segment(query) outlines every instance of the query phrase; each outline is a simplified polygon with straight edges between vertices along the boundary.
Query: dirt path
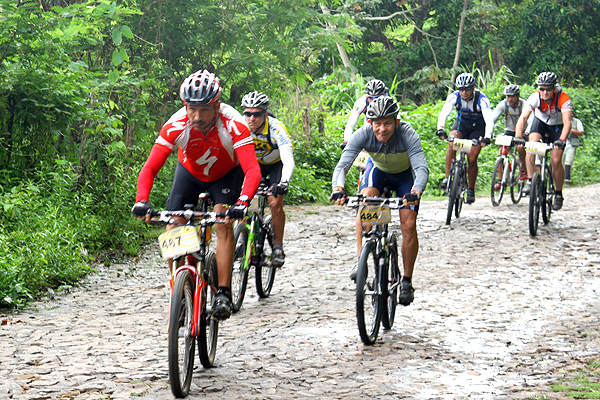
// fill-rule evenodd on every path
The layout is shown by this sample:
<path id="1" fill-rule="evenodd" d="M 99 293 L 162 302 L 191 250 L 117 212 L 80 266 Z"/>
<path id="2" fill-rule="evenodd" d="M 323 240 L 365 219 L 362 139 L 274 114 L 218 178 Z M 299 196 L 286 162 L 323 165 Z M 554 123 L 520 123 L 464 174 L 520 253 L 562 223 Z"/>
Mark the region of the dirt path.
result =
<path id="1" fill-rule="evenodd" d="M 242 311 L 221 325 L 216 369 L 196 369 L 190 398 L 275 399 L 317 398 L 324 399 L 400 398 L 411 399 L 528 399 L 543 394 L 555 399 L 548 386 L 600 352 L 600 184 L 580 188 L 566 188 L 564 209 L 553 214 L 550 226 L 541 226 L 537 239 L 528 235 L 526 202 L 515 206 L 506 197 L 499 208 L 492 208 L 488 197 L 478 197 L 450 227 L 444 226 L 446 202 L 423 202 L 419 219 L 421 249 L 414 278 L 416 297 L 411 307 L 399 308 L 394 329 L 381 332 L 377 343 L 371 347 L 362 346 L 355 323 L 354 288 L 347 275 L 355 257 L 352 210 L 338 207 L 288 207 L 286 238 L 287 263 L 278 274 L 270 299 L 258 300 L 252 279 Z M 17 314 L 2 316 L 9 324 L 0 327 L 0 398 L 29 399 L 172 399 L 167 380 L 166 325 L 168 298 L 166 268 L 153 247 L 140 261 L 103 269 L 71 292 Z"/>

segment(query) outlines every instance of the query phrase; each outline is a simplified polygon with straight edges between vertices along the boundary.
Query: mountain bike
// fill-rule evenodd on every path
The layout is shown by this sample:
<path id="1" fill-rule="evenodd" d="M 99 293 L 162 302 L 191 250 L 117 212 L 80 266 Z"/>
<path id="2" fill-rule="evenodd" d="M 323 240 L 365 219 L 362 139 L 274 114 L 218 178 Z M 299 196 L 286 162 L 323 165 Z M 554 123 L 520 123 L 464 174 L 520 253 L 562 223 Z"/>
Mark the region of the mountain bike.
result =
<path id="1" fill-rule="evenodd" d="M 231 283 L 232 301 L 232 312 L 238 312 L 244 300 L 247 285 L 250 266 L 255 266 L 255 280 L 257 292 L 260 298 L 265 298 L 269 296 L 273 286 L 277 268 L 272 266 L 272 257 L 274 242 L 274 234 L 271 215 L 265 216 L 265 210 L 268 206 L 267 202 L 268 196 L 272 194 L 272 190 L 264 179 L 260 185 L 257 193 L 249 209 L 251 213 L 250 217 L 246 219 L 246 223 L 239 223 L 234 230 L 235 251 Z"/>
<path id="2" fill-rule="evenodd" d="M 501 146 L 501 151 L 496 160 L 491 183 L 491 201 L 493 206 L 499 206 L 503 197 L 504 192 L 508 186 L 510 188 L 512 203 L 516 204 L 520 201 L 525 183 L 526 182 L 519 179 L 519 157 L 516 148 L 516 143 L 520 141 L 508 135 L 498 135 L 495 140 L 495 144 Z"/>
<path id="3" fill-rule="evenodd" d="M 215 253 L 209 249 L 212 224 L 223 223 L 227 213 L 208 212 L 209 196 L 205 193 L 200 195 L 201 212 L 192 210 L 191 205 L 180 211 L 151 211 L 151 221 L 157 223 L 172 224 L 179 225 L 160 235 L 159 242 L 163 259 L 173 259 L 173 271 L 170 283 L 170 296 L 168 334 L 168 352 L 169 380 L 172 392 L 175 397 L 184 397 L 188 395 L 191 384 L 196 340 L 198 345 L 200 362 L 206 368 L 213 367 L 216 355 L 219 320 L 212 316 L 212 305 L 218 289 L 218 271 Z M 178 224 L 173 217 L 183 217 L 188 221 L 184 224 Z"/>
<path id="4" fill-rule="evenodd" d="M 453 211 L 456 218 L 458 218 L 462 209 L 468 187 L 467 180 L 467 165 L 466 156 L 471 150 L 472 146 L 480 144 L 478 139 L 463 139 L 448 137 L 448 142 L 453 142 L 453 146 L 458 155 L 452 161 L 448 178 L 446 192 L 449 197 L 446 220 L 446 225 L 450 224 Z"/>
<path id="5" fill-rule="evenodd" d="M 545 225 L 549 223 L 555 191 L 554 181 L 552 174 L 552 165 L 548 162 L 547 155 L 553 148 L 553 144 L 547 144 L 540 142 L 526 142 L 525 147 L 526 152 L 535 155 L 536 172 L 532 176 L 529 206 L 529 231 L 531 236 L 536 236 L 539 223 L 539 216 L 541 211 L 543 222 Z"/>
<path id="6" fill-rule="evenodd" d="M 363 232 L 364 242 L 358 264 L 356 283 L 356 312 L 359 334 L 364 344 L 370 345 L 374 344 L 377 338 L 381 323 L 386 330 L 392 328 L 394 321 L 401 275 L 398 264 L 398 248 L 396 234 L 388 231 L 388 225 L 391 221 L 391 209 L 397 209 L 402 206 L 402 198 L 376 197 L 366 197 L 359 195 L 347 198 L 346 205 L 353 208 L 358 208 L 363 225 L 372 229 Z"/>

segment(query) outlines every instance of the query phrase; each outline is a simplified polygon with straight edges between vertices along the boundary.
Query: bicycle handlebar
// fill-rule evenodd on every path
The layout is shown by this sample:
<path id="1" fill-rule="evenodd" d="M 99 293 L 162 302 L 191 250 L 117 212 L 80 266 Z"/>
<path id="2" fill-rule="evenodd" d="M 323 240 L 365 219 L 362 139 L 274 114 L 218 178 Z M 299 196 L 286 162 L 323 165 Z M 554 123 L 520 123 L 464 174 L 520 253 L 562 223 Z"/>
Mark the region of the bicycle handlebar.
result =
<path id="1" fill-rule="evenodd" d="M 187 210 L 178 210 L 174 211 L 164 210 L 159 211 L 155 210 L 150 210 L 151 219 L 149 220 L 152 222 L 173 223 L 172 221 L 173 217 L 182 217 L 189 221 L 193 219 L 196 220 L 205 220 L 205 222 L 210 224 L 219 223 L 225 223 L 222 219 L 228 217 L 228 212 L 203 212 L 189 209 Z"/>
<path id="2" fill-rule="evenodd" d="M 403 206 L 403 198 L 372 197 L 367 197 L 360 195 L 354 196 L 346 197 L 344 204 L 350 207 L 356 208 L 364 204 L 373 205 L 386 205 L 393 209 L 397 209 Z"/>

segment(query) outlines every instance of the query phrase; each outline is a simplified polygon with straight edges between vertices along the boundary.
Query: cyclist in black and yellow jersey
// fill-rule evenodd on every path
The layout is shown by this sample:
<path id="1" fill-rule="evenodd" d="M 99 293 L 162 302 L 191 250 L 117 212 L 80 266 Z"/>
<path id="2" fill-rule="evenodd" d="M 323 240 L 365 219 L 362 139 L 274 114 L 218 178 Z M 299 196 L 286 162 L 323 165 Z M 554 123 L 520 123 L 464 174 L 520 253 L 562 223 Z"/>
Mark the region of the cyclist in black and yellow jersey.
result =
<path id="1" fill-rule="evenodd" d="M 242 99 L 241 105 L 244 109 L 244 115 L 254 141 L 256 154 L 261 170 L 263 178 L 268 178 L 273 190 L 273 195 L 269 196 L 268 201 L 272 216 L 272 221 L 275 239 L 273 251 L 273 266 L 280 267 L 285 263 L 285 254 L 283 250 L 283 244 L 285 221 L 285 213 L 283 207 L 283 199 L 288 190 L 289 183 L 295 166 L 293 151 L 293 146 L 286 127 L 280 121 L 270 114 L 268 110 L 270 103 L 268 96 L 258 91 L 254 91 L 245 95 Z"/>

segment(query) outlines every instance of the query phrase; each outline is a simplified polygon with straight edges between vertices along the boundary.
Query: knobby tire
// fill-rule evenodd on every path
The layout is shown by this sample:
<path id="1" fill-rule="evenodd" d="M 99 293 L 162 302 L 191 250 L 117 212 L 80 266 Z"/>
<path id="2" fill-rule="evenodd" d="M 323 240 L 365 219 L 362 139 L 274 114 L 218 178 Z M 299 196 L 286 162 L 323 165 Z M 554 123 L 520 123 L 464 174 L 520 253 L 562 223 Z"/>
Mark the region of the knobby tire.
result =
<path id="1" fill-rule="evenodd" d="M 506 184 L 503 179 L 503 175 L 505 174 L 504 157 L 498 157 L 495 164 L 491 184 L 491 201 L 493 206 L 496 207 L 500 205 L 502 199 Z M 495 185 L 499 182 L 501 186 L 499 190 L 495 190 Z M 502 168 L 502 173 L 499 172 Z"/>
<path id="2" fill-rule="evenodd" d="M 218 334 L 218 328 L 219 320 L 213 317 L 210 311 L 214 302 L 218 285 L 218 271 L 216 257 L 213 251 L 207 251 L 205 262 L 204 278 L 209 283 L 201 290 L 201 299 L 203 306 L 200 312 L 200 326 L 198 338 L 199 356 L 201 364 L 206 368 L 213 367 L 216 355 Z"/>
<path id="3" fill-rule="evenodd" d="M 541 177 L 539 172 L 535 172 L 532 179 L 531 185 L 529 207 L 529 231 L 531 236 L 535 236 L 537 233 L 539 223 L 539 219 L 541 204 L 543 202 L 543 198 L 540 194 L 541 190 Z"/>
<path id="4" fill-rule="evenodd" d="M 446 225 L 450 224 L 455 203 L 457 196 L 455 190 L 455 183 L 458 179 L 453 169 L 449 175 L 448 184 L 449 189 L 450 187 L 449 196 L 446 220 Z"/>
<path id="5" fill-rule="evenodd" d="M 235 247 L 231 281 L 232 311 L 235 313 L 239 311 L 242 305 L 245 295 L 247 287 L 249 271 L 249 268 L 244 268 L 249 235 L 249 231 L 248 226 L 244 223 L 239 223 L 234 230 L 234 239 Z"/>
<path id="6" fill-rule="evenodd" d="M 191 385 L 194 360 L 195 343 L 191 333 L 193 306 L 194 282 L 192 274 L 186 270 L 182 270 L 176 277 L 171 300 L 169 319 L 168 342 L 168 356 L 169 380 L 172 393 L 175 397 L 182 398 L 187 396 Z"/>
<path id="7" fill-rule="evenodd" d="M 376 242 L 369 240 L 363 246 L 360 257 L 358 267 L 356 283 L 356 310 L 357 320 L 360 337 L 364 344 L 371 345 L 375 343 L 379 330 L 382 316 L 383 304 L 383 297 L 379 291 L 378 270 L 379 259 L 377 255 Z"/>
<path id="8" fill-rule="evenodd" d="M 255 276 L 257 293 L 260 298 L 266 298 L 270 295 L 274 282 L 276 272 L 276 268 L 272 267 L 273 250 L 274 242 L 274 231 L 273 231 L 271 215 L 265 217 L 259 240 L 262 242 L 262 253 L 259 257 L 259 261 L 256 266 Z"/>
<path id="9" fill-rule="evenodd" d="M 551 167 L 547 166 L 546 169 L 546 178 L 544 182 L 544 204 L 542 216 L 543 221 L 546 226 L 549 223 L 552 210 L 553 201 L 554 197 L 554 186 Z"/>
<path id="10" fill-rule="evenodd" d="M 385 294 L 383 302 L 382 322 L 384 329 L 391 329 L 394 323 L 396 310 L 398 299 L 398 291 L 399 286 L 395 286 L 391 291 L 390 288 L 394 285 L 399 285 L 401 277 L 398 262 L 398 252 L 397 239 L 394 233 L 388 234 L 389 258 L 386 277 L 381 281 L 387 284 L 382 290 Z"/>
<path id="11" fill-rule="evenodd" d="M 519 168 L 518 158 L 512 156 L 512 168 L 510 180 L 510 187 L 511 199 L 514 204 L 518 204 L 520 200 L 523 196 L 523 189 L 525 185 L 525 181 L 520 181 L 520 166 Z"/>

